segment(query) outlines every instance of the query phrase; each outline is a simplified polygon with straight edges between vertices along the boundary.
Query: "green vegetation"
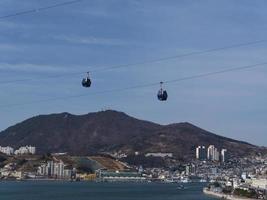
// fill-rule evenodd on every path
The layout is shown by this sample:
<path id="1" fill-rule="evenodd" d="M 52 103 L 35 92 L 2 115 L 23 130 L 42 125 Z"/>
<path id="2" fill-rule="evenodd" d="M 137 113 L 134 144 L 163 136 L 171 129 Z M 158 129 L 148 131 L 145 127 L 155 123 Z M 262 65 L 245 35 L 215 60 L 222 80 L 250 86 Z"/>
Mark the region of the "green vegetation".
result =
<path id="1" fill-rule="evenodd" d="M 4 167 L 5 164 L 3 163 L 8 159 L 6 155 L 0 153 L 0 168 Z"/>
<path id="2" fill-rule="evenodd" d="M 242 189 L 238 188 L 234 190 L 234 195 L 245 197 L 250 198 L 257 198 L 257 195 L 256 191 L 251 189 L 247 190 Z"/>
<path id="3" fill-rule="evenodd" d="M 225 194 L 231 194 L 232 193 L 232 189 L 234 189 L 230 186 L 227 186 L 223 188 L 222 192 Z"/>

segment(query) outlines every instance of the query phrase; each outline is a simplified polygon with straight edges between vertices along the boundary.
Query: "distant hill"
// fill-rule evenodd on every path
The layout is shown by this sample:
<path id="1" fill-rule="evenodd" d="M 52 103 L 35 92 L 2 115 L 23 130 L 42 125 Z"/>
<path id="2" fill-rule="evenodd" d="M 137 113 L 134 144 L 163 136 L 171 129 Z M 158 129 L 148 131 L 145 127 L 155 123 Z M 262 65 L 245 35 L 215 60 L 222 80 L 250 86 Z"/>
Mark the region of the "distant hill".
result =
<path id="1" fill-rule="evenodd" d="M 254 145 L 220 136 L 204 130 L 189 123 L 180 123 L 168 125 L 161 125 L 146 121 L 136 119 L 125 114 L 125 113 L 110 110 L 96 113 L 91 113 L 84 115 L 73 115 L 68 113 L 64 113 L 47 115 L 42 115 L 34 117 L 8 128 L 0 133 L 0 145 L 4 146 L 7 145 L 17 148 L 24 145 L 35 145 L 40 153 L 55 152 L 68 152 L 74 155 L 92 155 L 105 152 L 109 152 L 122 151 L 130 154 L 137 151 L 142 153 L 153 152 L 173 152 L 175 157 L 180 158 L 185 158 L 194 156 L 196 146 L 201 145 L 208 145 L 213 144 L 220 148 L 228 148 L 234 155 L 241 156 L 261 151 L 262 149 Z"/>

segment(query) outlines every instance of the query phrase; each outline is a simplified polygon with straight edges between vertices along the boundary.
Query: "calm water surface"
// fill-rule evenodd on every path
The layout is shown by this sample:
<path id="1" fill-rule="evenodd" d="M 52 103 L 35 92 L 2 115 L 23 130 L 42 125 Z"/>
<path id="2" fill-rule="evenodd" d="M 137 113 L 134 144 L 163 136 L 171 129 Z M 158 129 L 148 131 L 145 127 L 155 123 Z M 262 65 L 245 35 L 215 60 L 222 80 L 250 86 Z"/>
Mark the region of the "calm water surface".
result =
<path id="1" fill-rule="evenodd" d="M 203 184 L 185 184 L 186 189 L 182 190 L 177 189 L 177 185 L 173 184 L 167 184 L 145 183 L 141 184 L 129 183 L 99 183 L 77 182 L 73 183 L 69 182 L 44 182 L 46 181 L 34 182 L 29 181 L 27 182 L 0 182 L 0 200 L 213 200 L 213 198 L 206 196 L 202 193 Z"/>

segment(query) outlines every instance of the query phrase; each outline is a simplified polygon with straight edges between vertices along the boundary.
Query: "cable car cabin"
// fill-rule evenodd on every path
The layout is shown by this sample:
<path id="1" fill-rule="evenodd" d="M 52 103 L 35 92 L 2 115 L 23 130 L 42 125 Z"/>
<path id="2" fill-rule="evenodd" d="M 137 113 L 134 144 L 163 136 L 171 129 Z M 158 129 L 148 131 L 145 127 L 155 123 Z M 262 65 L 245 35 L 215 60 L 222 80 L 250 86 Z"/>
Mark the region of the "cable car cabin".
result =
<path id="1" fill-rule="evenodd" d="M 89 72 L 87 72 L 87 77 L 82 80 L 82 86 L 88 88 L 90 87 L 92 82 L 91 81 L 89 74 Z"/>
<path id="2" fill-rule="evenodd" d="M 82 86 L 88 88 L 91 86 L 91 80 L 87 77 L 88 78 L 84 78 L 82 81 Z"/>
<path id="3" fill-rule="evenodd" d="M 162 101 L 166 101 L 168 97 L 167 91 L 162 89 L 160 89 L 157 96 L 158 98 L 158 100 Z"/>

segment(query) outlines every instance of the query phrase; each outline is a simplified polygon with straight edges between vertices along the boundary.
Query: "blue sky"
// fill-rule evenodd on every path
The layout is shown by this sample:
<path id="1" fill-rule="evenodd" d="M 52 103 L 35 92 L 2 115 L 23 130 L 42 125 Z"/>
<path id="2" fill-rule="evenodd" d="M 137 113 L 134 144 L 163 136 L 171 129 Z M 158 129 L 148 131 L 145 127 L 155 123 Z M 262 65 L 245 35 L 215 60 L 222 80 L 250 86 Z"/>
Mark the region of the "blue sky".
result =
<path id="1" fill-rule="evenodd" d="M 189 80 L 173 84 L 165 85 L 169 93 L 169 101 L 165 103 L 158 102 L 155 96 L 159 87 L 152 87 L 114 93 L 94 94 L 108 89 L 114 89 L 136 85 L 173 79 L 240 66 L 266 62 L 267 42 L 258 44 L 160 62 L 107 71 L 92 73 L 93 85 L 89 90 L 81 87 L 82 75 L 64 76 L 54 79 L 43 79 L 48 76 L 96 70 L 103 67 L 138 62 L 236 44 L 267 39 L 267 2 L 263 0 L 254 1 L 248 0 L 223 1 L 215 0 L 115 0 L 85 0 L 76 4 L 60 7 L 37 13 L 0 20 L 0 82 L 21 79 L 31 79 L 33 80 L 6 84 L 0 84 L 0 130 L 35 115 L 62 112 L 69 112 L 75 114 L 83 114 L 109 108 L 125 112 L 135 117 L 164 124 L 187 121 L 221 135 L 250 142 L 254 144 L 267 146 L 267 110 L 266 106 L 267 94 L 267 66 L 217 75 L 200 79 Z M 24 0 L 0 0 L 0 16 L 17 12 L 63 2 L 63 0 Z M 36 103 L 27 103 L 46 99 L 84 94 L 89 95 L 76 98 Z M 25 104 L 18 106 L 7 106 L 11 104 Z"/>

